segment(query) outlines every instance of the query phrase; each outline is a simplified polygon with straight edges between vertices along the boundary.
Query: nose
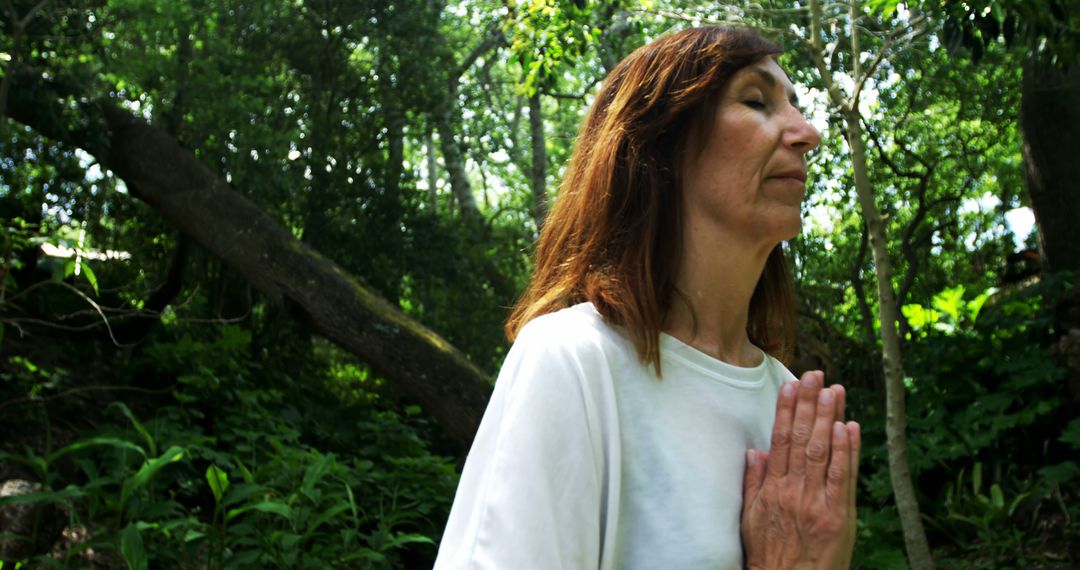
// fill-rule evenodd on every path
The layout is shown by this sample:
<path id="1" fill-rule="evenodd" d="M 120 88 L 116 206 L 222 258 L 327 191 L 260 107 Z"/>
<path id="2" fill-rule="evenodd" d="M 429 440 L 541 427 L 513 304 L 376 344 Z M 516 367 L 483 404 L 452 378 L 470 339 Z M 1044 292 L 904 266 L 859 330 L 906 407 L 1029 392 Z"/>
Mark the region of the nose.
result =
<path id="1" fill-rule="evenodd" d="M 797 107 L 790 104 L 788 114 L 790 123 L 784 134 L 784 143 L 802 154 L 806 154 L 821 144 L 820 132 L 811 124 Z"/>

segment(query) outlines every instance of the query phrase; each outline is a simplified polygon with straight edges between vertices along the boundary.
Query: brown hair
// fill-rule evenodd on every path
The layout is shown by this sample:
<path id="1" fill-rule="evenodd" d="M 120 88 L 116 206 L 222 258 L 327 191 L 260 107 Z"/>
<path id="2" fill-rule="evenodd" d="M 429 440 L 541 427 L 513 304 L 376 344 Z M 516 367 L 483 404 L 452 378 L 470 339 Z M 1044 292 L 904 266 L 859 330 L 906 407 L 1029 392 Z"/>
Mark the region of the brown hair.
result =
<path id="1" fill-rule="evenodd" d="M 690 29 L 659 39 L 634 51 L 611 72 L 583 124 L 558 197 L 539 235 L 534 276 L 506 322 L 506 333 L 511 342 L 530 319 L 588 300 L 606 320 L 627 329 L 643 362 L 659 367 L 659 336 L 673 298 L 682 240 L 678 174 L 682 154 L 694 132 L 704 140 L 708 129 L 692 129 L 693 125 L 711 125 L 720 96 L 732 76 L 740 69 L 780 52 L 777 47 L 754 32 L 743 28 L 707 27 Z M 791 276 L 779 244 L 771 253 L 750 302 L 747 332 L 752 343 L 785 361 L 794 342 L 794 296 Z"/>

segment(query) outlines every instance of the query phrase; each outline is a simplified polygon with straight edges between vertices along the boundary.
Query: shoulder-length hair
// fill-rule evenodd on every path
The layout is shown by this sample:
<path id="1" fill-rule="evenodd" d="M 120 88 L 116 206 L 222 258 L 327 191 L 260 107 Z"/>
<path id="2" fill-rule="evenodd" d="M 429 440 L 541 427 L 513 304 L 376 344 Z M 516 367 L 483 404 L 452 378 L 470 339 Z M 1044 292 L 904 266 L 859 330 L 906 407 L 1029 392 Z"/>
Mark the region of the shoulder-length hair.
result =
<path id="1" fill-rule="evenodd" d="M 675 295 L 676 272 L 681 254 L 681 207 L 679 174 L 682 156 L 688 148 L 702 148 L 709 129 L 693 129 L 694 125 L 712 125 L 721 95 L 733 75 L 742 68 L 779 53 L 778 47 L 749 29 L 702 26 L 658 39 L 634 51 L 611 71 L 580 130 L 559 195 L 542 228 L 536 248 L 534 276 L 506 322 L 506 333 L 511 342 L 530 319 L 588 300 L 606 320 L 626 328 L 643 363 L 654 364 L 659 374 L 659 336 Z M 750 302 L 747 332 L 752 343 L 785 362 L 795 341 L 794 286 L 780 245 L 770 255 Z"/>

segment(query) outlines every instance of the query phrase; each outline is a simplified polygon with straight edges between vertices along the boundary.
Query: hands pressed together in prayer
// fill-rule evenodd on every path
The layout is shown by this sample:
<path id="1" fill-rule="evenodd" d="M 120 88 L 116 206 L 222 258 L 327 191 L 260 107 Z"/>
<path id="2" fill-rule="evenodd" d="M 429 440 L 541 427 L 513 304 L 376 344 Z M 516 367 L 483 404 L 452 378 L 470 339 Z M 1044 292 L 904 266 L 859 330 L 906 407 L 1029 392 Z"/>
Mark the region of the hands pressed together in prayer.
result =
<path id="1" fill-rule="evenodd" d="M 794 569 L 846 569 L 850 566 L 855 537 L 856 523 L 855 495 L 861 439 L 860 428 L 856 422 L 843 422 L 845 390 L 837 384 L 824 389 L 824 374 L 818 371 L 804 373 L 800 381 L 784 384 L 778 399 L 770 451 L 748 450 L 741 527 L 746 567 L 755 570 Z"/>

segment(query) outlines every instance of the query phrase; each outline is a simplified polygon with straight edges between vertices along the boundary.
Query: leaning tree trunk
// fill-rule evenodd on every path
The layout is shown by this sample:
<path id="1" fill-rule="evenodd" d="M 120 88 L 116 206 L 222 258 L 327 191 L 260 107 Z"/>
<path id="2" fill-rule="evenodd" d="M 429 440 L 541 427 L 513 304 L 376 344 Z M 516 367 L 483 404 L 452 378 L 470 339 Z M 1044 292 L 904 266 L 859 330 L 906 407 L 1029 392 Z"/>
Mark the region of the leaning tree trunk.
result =
<path id="1" fill-rule="evenodd" d="M 886 394 L 886 431 L 891 482 L 904 536 L 906 553 L 911 567 L 920 570 L 933 569 L 933 563 L 909 469 L 907 454 L 904 373 L 897 325 L 900 317 L 892 281 L 892 263 L 888 254 L 885 223 L 876 206 L 869 177 L 860 114 L 858 108 L 859 90 L 865 79 L 860 63 L 861 51 L 857 24 L 860 14 L 859 2 L 852 1 L 849 6 L 850 59 L 853 63 L 852 78 L 855 86 L 849 98 L 843 95 L 824 59 L 824 47 L 821 32 L 822 11 L 818 0 L 810 0 L 810 30 L 811 56 L 827 89 L 831 102 L 843 116 L 846 137 L 850 147 L 856 189 L 869 238 L 876 275 Z"/>
<path id="2" fill-rule="evenodd" d="M 485 374 L 449 343 L 387 302 L 356 278 L 303 243 L 212 172 L 168 134 L 104 99 L 93 100 L 24 69 L 12 79 L 9 101 L 10 116 L 46 136 L 84 149 L 124 180 L 132 194 L 146 202 L 174 226 L 238 272 L 255 288 L 315 332 L 354 354 L 386 378 L 401 395 L 423 406 L 462 448 L 468 448 L 487 403 L 491 388 Z"/>
<path id="3" fill-rule="evenodd" d="M 1021 104 L 1021 123 L 1028 192 L 1037 225 L 1041 263 L 1046 273 L 1080 268 L 1080 161 L 1075 157 L 1080 146 L 1080 66 L 1073 65 L 1063 71 L 1044 61 L 1037 60 L 1024 65 Z"/>

